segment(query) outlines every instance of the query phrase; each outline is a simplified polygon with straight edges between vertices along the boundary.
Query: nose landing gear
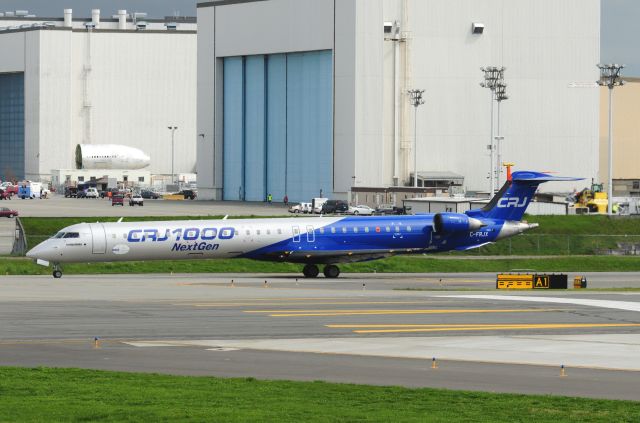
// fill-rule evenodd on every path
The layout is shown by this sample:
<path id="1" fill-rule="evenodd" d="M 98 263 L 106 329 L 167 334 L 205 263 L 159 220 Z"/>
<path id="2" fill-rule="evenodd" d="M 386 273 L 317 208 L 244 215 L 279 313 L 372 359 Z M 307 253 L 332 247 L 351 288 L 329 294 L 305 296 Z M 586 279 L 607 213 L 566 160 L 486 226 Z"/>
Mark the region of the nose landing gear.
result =
<path id="1" fill-rule="evenodd" d="M 61 278 L 62 276 L 62 271 L 59 265 L 60 264 L 55 263 L 53 267 L 53 273 L 52 273 L 54 278 Z"/>

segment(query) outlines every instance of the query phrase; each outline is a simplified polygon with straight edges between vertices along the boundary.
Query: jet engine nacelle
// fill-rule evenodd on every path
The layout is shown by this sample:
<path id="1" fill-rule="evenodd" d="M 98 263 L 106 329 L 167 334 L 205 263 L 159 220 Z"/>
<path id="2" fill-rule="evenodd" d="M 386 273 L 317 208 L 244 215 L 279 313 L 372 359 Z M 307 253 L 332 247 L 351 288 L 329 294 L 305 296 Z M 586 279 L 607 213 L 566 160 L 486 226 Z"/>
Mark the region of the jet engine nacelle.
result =
<path id="1" fill-rule="evenodd" d="M 478 219 L 469 217 L 465 214 L 453 213 L 439 213 L 434 215 L 433 226 L 436 233 L 452 233 L 477 230 L 484 226 L 486 226 Z"/>
<path id="2" fill-rule="evenodd" d="M 150 165 L 150 157 L 141 150 L 137 148 L 122 145 L 106 144 L 97 145 L 85 144 L 77 144 L 75 155 L 76 167 L 79 169 L 128 169 L 133 170 L 145 168 Z"/>

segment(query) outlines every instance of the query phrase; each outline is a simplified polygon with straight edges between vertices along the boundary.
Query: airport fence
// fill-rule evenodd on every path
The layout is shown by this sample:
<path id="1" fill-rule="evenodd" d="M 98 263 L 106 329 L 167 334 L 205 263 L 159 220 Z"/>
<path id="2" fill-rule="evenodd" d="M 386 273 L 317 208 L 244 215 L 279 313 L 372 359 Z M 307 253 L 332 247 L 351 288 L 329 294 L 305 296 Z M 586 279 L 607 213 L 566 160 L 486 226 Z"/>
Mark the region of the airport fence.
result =
<path id="1" fill-rule="evenodd" d="M 523 234 L 474 250 L 472 254 L 481 255 L 640 255 L 640 235 L 569 235 L 547 234 Z"/>
<path id="2" fill-rule="evenodd" d="M 499 241 L 493 244 L 465 252 L 454 252 L 450 254 L 466 256 L 470 255 L 516 255 L 520 256 L 525 255 L 640 255 L 640 235 L 568 235 L 546 234 L 525 234 Z M 27 235 L 28 246 L 33 246 L 50 237 L 41 235 Z"/>

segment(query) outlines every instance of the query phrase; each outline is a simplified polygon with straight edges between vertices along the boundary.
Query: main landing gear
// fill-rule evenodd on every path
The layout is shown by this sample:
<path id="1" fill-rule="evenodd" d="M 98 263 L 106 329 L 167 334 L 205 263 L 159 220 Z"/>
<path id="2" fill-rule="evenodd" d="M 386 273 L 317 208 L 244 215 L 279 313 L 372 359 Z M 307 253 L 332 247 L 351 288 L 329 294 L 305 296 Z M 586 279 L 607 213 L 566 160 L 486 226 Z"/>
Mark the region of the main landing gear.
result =
<path id="1" fill-rule="evenodd" d="M 316 278 L 319 273 L 319 269 L 317 265 L 313 264 L 306 264 L 303 269 L 303 273 L 306 278 Z M 340 270 L 338 266 L 329 264 L 325 266 L 323 272 L 326 278 L 336 278 L 340 275 Z"/>
<path id="2" fill-rule="evenodd" d="M 62 276 L 62 271 L 59 265 L 60 264 L 55 263 L 53 267 L 53 277 L 56 278 L 61 278 Z"/>

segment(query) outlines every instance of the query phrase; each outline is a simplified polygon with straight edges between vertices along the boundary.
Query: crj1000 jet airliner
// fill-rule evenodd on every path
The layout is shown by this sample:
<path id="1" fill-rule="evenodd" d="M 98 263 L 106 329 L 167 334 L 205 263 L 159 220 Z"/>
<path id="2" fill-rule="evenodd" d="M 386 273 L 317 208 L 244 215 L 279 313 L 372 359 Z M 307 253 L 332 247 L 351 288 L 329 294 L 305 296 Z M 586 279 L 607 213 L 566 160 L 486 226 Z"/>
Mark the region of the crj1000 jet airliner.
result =
<path id="1" fill-rule="evenodd" d="M 268 261 L 302 263 L 305 277 L 314 278 L 319 274 L 319 265 L 324 265 L 323 272 L 327 278 L 337 278 L 340 273 L 338 263 L 366 261 L 401 254 L 432 253 L 453 250 L 468 250 L 515 235 L 538 225 L 520 221 L 539 184 L 548 181 L 569 181 L 577 178 L 556 177 L 540 172 L 513 172 L 512 177 L 485 207 L 461 213 L 444 213 L 404 216 L 281 218 L 262 219 L 173 221 L 98 223 L 82 223 L 67 227 L 29 251 L 27 255 L 43 265 L 53 264 L 53 276 L 59 279 L 62 275 L 60 263 L 83 262 L 104 262 L 144 260 L 243 258 Z"/>

